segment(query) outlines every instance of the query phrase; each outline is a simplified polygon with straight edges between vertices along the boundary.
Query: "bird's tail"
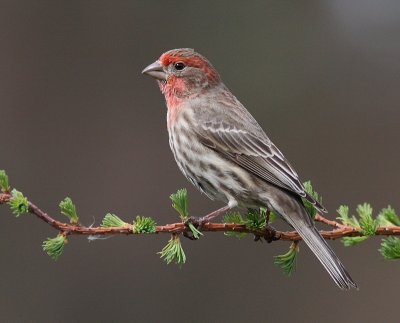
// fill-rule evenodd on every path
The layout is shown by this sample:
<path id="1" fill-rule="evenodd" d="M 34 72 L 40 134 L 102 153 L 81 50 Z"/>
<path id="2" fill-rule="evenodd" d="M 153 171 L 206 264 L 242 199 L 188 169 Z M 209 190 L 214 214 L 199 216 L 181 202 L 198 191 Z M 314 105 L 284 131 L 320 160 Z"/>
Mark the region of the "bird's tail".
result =
<path id="1" fill-rule="evenodd" d="M 318 231 L 312 222 L 305 208 L 300 201 L 296 200 L 298 207 L 293 207 L 293 203 L 287 208 L 283 205 L 279 205 L 276 211 L 297 231 L 304 241 L 322 264 L 339 288 L 343 289 L 358 288 L 356 283 L 353 280 L 337 256 Z M 295 202 L 292 198 L 291 202 Z"/>

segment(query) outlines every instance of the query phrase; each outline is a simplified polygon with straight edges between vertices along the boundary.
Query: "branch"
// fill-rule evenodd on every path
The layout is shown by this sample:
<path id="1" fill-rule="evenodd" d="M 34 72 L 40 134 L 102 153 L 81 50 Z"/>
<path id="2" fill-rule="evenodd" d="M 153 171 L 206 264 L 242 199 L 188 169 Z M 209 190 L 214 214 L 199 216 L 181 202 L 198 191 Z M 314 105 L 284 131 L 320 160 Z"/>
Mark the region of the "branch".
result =
<path id="1" fill-rule="evenodd" d="M 78 224 L 70 224 L 56 220 L 31 202 L 28 202 L 28 211 L 65 235 L 77 234 L 80 235 L 110 235 L 123 234 L 127 235 L 134 234 L 133 225 L 129 224 L 117 227 L 89 227 Z M 336 221 L 327 219 L 317 213 L 314 220 L 336 228 L 328 231 L 324 230 L 319 231 L 325 239 L 333 240 L 345 237 L 356 237 L 364 236 L 361 229 L 341 224 Z M 263 230 L 249 229 L 245 224 L 225 223 L 206 223 L 201 226 L 201 232 L 228 232 L 249 233 L 263 237 L 271 233 L 271 229 L 267 227 Z M 191 231 L 189 227 L 183 222 L 155 226 L 155 234 L 161 233 L 178 234 Z M 293 241 L 303 240 L 296 231 L 274 231 L 274 240 Z M 400 226 L 385 226 L 377 228 L 375 235 L 387 236 L 392 235 L 400 235 Z M 12 197 L 11 193 L 0 193 L 0 205 L 9 202 Z"/>
<path id="2" fill-rule="evenodd" d="M 175 262 L 181 265 L 186 262 L 186 256 L 183 250 L 180 239 L 181 234 L 191 239 L 198 239 L 202 236 L 202 232 L 222 232 L 226 235 L 241 238 L 247 234 L 253 234 L 255 242 L 263 238 L 268 242 L 279 240 L 292 242 L 288 252 L 282 255 L 275 256 L 275 262 L 289 275 L 294 271 L 299 247 L 299 243 L 302 239 L 296 231 L 277 231 L 268 224 L 276 219 L 277 215 L 262 208 L 258 209 L 249 209 L 247 214 L 229 213 L 224 216 L 223 223 L 201 223 L 193 218 L 189 218 L 188 207 L 187 191 L 183 189 L 170 196 L 173 207 L 179 214 L 182 221 L 158 226 L 152 218 L 139 216 L 131 223 L 127 223 L 114 214 L 107 214 L 99 227 L 85 226 L 80 223 L 76 208 L 71 199 L 67 197 L 60 204 L 60 212 L 69 219 L 69 223 L 59 221 L 28 200 L 21 192 L 10 188 L 7 175 L 4 170 L 0 170 L 0 204 L 8 204 L 13 212 L 17 217 L 25 213 L 31 213 L 58 231 L 58 235 L 54 238 L 49 238 L 43 242 L 43 248 L 49 256 L 56 260 L 62 253 L 67 242 L 67 237 L 71 235 L 88 235 L 89 240 L 97 239 L 101 236 L 123 234 L 127 235 L 168 233 L 172 236 L 160 253 L 162 258 L 168 263 Z M 400 239 L 393 236 L 400 235 L 400 218 L 390 206 L 382 210 L 375 219 L 372 215 L 372 207 L 366 203 L 358 206 L 356 210 L 358 216 L 350 216 L 348 206 L 340 206 L 337 211 L 339 214 L 338 221 L 328 219 L 317 213 L 312 204 L 304 200 L 304 204 L 308 212 L 313 219 L 330 227 L 332 229 L 319 231 L 323 238 L 332 240 L 341 238 L 345 246 L 351 246 L 359 243 L 373 236 L 390 236 L 382 240 L 380 252 L 387 259 L 400 259 Z M 321 202 L 320 196 L 313 190 L 310 182 L 306 182 L 305 187 L 308 193 Z"/>

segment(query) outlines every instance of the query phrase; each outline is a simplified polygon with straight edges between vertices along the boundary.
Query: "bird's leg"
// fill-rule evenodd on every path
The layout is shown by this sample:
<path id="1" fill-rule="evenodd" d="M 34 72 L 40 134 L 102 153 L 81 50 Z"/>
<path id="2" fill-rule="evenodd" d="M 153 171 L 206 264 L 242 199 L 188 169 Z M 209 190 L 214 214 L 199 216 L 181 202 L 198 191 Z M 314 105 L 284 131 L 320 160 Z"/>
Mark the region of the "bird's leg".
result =
<path id="1" fill-rule="evenodd" d="M 213 219 L 224 214 L 231 209 L 237 206 L 238 203 L 234 200 L 232 201 L 231 201 L 225 206 L 208 214 L 204 216 L 199 218 L 193 217 L 189 217 L 185 222 L 185 223 L 187 227 L 189 222 L 193 224 L 196 228 L 201 228 L 205 223 L 209 222 Z M 196 240 L 196 238 L 192 236 L 194 235 L 189 235 L 186 231 L 182 234 L 187 238 L 188 238 L 192 240 Z"/>
<path id="2" fill-rule="evenodd" d="M 199 223 L 200 226 L 206 223 L 215 218 L 224 214 L 228 211 L 237 206 L 238 206 L 238 202 L 236 200 L 232 199 L 233 200 L 229 200 L 228 204 L 225 206 L 202 217 L 198 219 Z"/>
<path id="3" fill-rule="evenodd" d="M 199 218 L 195 217 L 189 217 L 185 222 L 186 227 L 189 227 L 189 223 L 191 223 L 197 228 L 201 228 L 204 224 L 208 222 L 214 218 L 224 214 L 229 210 L 232 208 L 228 205 L 224 207 L 223 207 L 208 214 L 204 216 Z M 197 240 L 194 236 L 185 231 L 183 234 L 185 237 L 191 240 Z"/>
<path id="4" fill-rule="evenodd" d="M 276 229 L 269 225 L 270 217 L 270 213 L 271 213 L 269 209 L 267 209 L 266 212 L 266 234 L 264 235 L 264 239 L 269 243 L 271 243 L 273 241 L 279 240 L 279 237 L 276 236 Z"/>
<path id="5" fill-rule="evenodd" d="M 225 206 L 206 215 L 198 219 L 199 223 L 202 224 L 206 223 L 215 218 L 224 214 L 232 208 L 229 204 Z"/>

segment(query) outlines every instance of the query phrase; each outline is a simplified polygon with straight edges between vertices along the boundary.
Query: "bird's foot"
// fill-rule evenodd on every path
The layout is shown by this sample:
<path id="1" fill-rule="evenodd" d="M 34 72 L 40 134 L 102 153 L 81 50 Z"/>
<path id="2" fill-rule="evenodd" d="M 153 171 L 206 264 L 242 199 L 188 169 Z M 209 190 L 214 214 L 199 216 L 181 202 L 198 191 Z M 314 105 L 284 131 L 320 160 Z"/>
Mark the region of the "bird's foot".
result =
<path id="1" fill-rule="evenodd" d="M 268 242 L 266 243 L 270 243 L 273 241 L 279 240 L 280 238 L 280 237 L 277 233 L 276 229 L 275 229 L 267 224 L 265 229 L 265 233 L 263 235 L 255 234 L 254 237 L 254 241 L 260 241 L 262 237 L 263 238 Z"/>
<path id="2" fill-rule="evenodd" d="M 268 243 L 272 243 L 270 242 L 278 240 L 281 238 L 277 235 L 277 233 L 276 229 L 271 226 L 267 224 L 265 230 L 265 235 L 263 237 Z"/>

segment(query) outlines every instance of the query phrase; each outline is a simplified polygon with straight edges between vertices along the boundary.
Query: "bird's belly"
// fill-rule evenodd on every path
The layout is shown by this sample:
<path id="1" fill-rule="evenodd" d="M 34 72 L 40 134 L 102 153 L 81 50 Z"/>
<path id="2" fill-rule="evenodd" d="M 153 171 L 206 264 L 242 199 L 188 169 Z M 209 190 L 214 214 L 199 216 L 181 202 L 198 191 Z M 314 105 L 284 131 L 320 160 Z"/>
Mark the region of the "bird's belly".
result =
<path id="1" fill-rule="evenodd" d="M 240 205 L 249 206 L 260 206 L 263 204 L 259 197 L 262 190 L 259 184 L 259 180 L 237 165 L 221 156 L 211 149 L 194 140 L 190 141 L 180 133 L 178 138 L 176 133 L 170 131 L 169 137 L 170 145 L 172 151 L 179 168 L 188 180 L 211 199 L 221 201 L 227 203 L 235 199 Z"/>

